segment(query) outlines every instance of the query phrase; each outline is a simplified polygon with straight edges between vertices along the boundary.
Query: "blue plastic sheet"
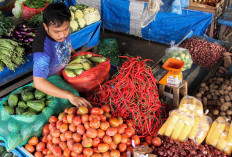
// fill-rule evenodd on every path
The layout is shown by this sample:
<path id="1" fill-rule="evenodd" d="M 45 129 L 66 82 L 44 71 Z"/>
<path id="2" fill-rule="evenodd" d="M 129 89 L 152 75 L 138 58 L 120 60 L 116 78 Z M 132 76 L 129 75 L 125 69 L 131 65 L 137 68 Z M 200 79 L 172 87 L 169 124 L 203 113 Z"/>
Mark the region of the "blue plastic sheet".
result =
<path id="1" fill-rule="evenodd" d="M 97 22 L 92 24 L 75 33 L 71 34 L 71 40 L 73 48 L 76 49 L 81 47 L 86 44 L 87 44 L 86 47 L 92 47 L 97 45 L 99 41 L 100 31 L 101 21 L 99 21 Z"/>
<path id="2" fill-rule="evenodd" d="M 18 157 L 24 157 L 24 155 L 16 148 L 11 151 L 11 152 Z M 6 146 L 4 143 L 0 143 L 0 147 L 1 146 L 7 147 Z"/>
<path id="3" fill-rule="evenodd" d="M 16 67 L 15 72 L 5 67 L 3 71 L 1 72 L 0 73 L 0 86 L 1 86 L 23 75 L 32 71 L 33 69 L 33 55 L 31 54 L 26 57 L 26 63 L 21 65 L 17 68 Z"/>
<path id="4" fill-rule="evenodd" d="M 228 7 L 227 11 L 219 18 L 217 22 L 222 25 L 223 25 L 227 26 L 232 27 L 232 5 L 229 7 Z"/>

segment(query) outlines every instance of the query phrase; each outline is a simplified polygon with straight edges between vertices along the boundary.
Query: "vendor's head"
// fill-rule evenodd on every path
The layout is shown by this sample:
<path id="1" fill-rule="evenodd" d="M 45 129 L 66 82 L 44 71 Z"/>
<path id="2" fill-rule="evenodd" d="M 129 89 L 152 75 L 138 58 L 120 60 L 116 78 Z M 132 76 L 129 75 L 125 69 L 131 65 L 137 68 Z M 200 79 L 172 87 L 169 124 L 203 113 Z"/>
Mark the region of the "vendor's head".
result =
<path id="1" fill-rule="evenodd" d="M 69 33 L 70 28 L 70 24 L 71 14 L 69 9 L 64 3 L 60 3 L 58 2 L 56 3 L 52 3 L 45 8 L 43 15 L 43 25 L 48 35 L 53 39 L 58 42 L 63 42 L 68 35 Z"/>

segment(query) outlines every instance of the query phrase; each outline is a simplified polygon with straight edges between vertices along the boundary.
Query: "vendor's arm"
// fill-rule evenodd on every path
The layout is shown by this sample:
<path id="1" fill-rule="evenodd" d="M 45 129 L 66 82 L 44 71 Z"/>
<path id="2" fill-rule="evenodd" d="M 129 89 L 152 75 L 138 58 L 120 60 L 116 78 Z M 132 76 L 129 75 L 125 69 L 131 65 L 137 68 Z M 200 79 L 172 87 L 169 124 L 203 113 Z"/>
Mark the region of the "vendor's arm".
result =
<path id="1" fill-rule="evenodd" d="M 72 43 L 71 45 L 71 53 L 73 56 L 76 52 L 73 48 Z"/>
<path id="2" fill-rule="evenodd" d="M 74 105 L 78 107 L 83 105 L 86 106 L 91 106 L 89 102 L 83 98 L 76 95 L 70 92 L 57 87 L 44 78 L 40 77 L 35 77 L 34 75 L 33 79 L 35 87 L 36 88 L 45 93 L 52 96 L 61 98 L 66 99 L 67 99 Z"/>

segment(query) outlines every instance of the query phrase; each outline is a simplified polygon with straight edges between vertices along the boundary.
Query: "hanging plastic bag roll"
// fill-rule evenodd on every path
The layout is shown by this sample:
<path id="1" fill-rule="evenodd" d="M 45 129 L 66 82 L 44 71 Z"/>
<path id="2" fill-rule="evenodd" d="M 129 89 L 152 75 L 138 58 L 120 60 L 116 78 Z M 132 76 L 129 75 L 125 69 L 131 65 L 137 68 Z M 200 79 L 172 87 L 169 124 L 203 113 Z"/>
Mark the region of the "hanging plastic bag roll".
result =
<path id="1" fill-rule="evenodd" d="M 149 0 L 146 7 L 141 16 L 141 27 L 143 28 L 145 27 L 154 20 L 155 20 L 156 15 L 160 9 L 160 6 L 164 5 L 163 4 L 162 0 Z"/>

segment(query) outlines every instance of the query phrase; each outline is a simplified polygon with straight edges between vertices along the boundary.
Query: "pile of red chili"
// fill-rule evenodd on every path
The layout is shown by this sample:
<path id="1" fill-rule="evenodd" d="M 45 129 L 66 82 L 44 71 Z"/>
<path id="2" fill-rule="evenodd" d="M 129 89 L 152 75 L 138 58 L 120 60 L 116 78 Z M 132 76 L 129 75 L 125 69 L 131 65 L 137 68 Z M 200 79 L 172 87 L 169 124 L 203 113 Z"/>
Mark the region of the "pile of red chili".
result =
<path id="1" fill-rule="evenodd" d="M 99 90 L 88 100 L 94 105 L 108 105 L 111 109 L 113 116 L 120 116 L 127 120 L 131 120 L 133 126 L 136 130 L 137 134 L 141 136 L 154 135 L 159 129 L 162 125 L 167 115 L 165 110 L 165 106 L 161 104 L 158 93 L 156 84 L 157 82 L 152 73 L 151 68 L 147 66 L 145 62 L 149 60 L 141 60 L 141 57 L 132 57 L 122 56 L 127 59 L 119 70 L 119 74 L 113 76 L 113 78 L 101 86 Z"/>

